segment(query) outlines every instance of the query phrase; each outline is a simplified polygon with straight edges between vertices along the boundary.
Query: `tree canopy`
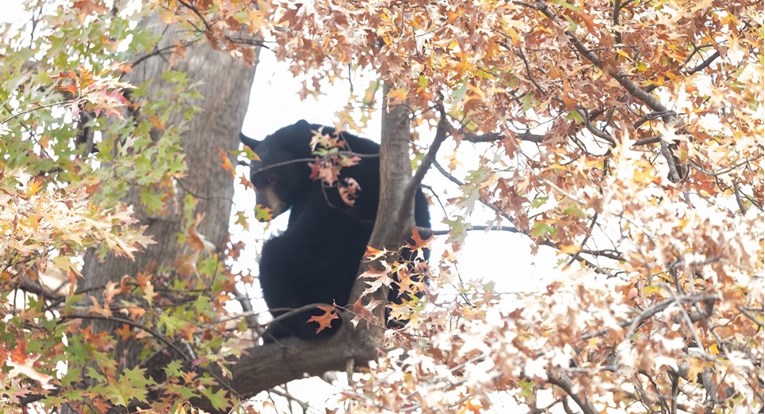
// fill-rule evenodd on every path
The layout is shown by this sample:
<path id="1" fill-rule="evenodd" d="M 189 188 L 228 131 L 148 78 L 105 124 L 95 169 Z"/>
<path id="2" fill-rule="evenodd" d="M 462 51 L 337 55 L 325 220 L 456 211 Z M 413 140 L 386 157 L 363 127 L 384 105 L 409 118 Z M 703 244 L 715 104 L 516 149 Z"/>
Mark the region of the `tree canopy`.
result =
<path id="1" fill-rule="evenodd" d="M 218 0 L 133 1 L 65 0 L 29 2 L 26 24 L 4 24 L 0 46 L 0 149 L 0 307 L 1 405 L 52 410 L 64 404 L 97 413 L 117 405 L 179 412 L 196 403 L 213 410 L 255 410 L 240 402 L 273 385 L 328 369 L 342 369 L 345 358 L 367 365 L 333 400 L 348 412 L 483 412 L 505 399 L 532 412 L 757 412 L 763 410 L 763 9 L 756 1 L 372 1 L 289 2 Z M 206 120 L 205 97 L 179 64 L 195 45 L 205 44 L 254 65 L 259 48 L 288 63 L 303 96 L 319 95 L 326 82 L 343 82 L 355 71 L 370 71 L 377 77 L 351 107 L 363 111 L 383 110 L 383 201 L 386 212 L 402 212 L 427 171 L 445 177 L 453 187 L 431 194 L 432 208 L 442 210 L 448 246 L 442 257 L 431 258 L 428 303 L 408 302 L 416 312 L 405 329 L 383 332 L 374 329 L 381 308 L 374 290 L 403 268 L 385 261 L 412 221 L 399 213 L 379 221 L 347 315 L 357 329 L 339 336 L 325 361 L 298 344 L 281 354 L 254 342 L 249 314 L 229 311 L 225 304 L 239 298 L 236 285 L 253 282 L 250 274 L 233 274 L 225 261 L 238 260 L 241 244 L 211 243 L 198 230 L 205 217 L 195 208 L 206 196 L 183 187 L 190 167 L 181 144 L 192 122 Z M 491 283 L 462 280 L 455 257 L 470 229 L 487 228 L 524 234 L 535 248 L 554 248 L 560 258 L 543 291 L 509 297 L 493 290 Z M 133 274 L 115 275 L 117 281 L 83 289 L 83 256 L 137 258 L 155 243 L 144 229 L 181 204 L 182 231 L 173 234 L 182 253 L 164 265 L 149 263 Z M 161 88 L 130 76 L 150 59 L 162 61 Z M 206 154 L 234 182 L 236 152 Z M 162 34 L 138 23 L 157 15 L 161 26 L 179 33 L 173 43 L 158 43 Z M 122 364 L 117 349 L 124 342 L 139 344 L 137 364 Z M 337 128 L 354 129 L 364 121 L 350 109 L 335 120 Z M 499 253 L 493 266 L 512 269 L 513 264 Z M 110 321 L 112 331 L 93 329 L 94 320 Z M 152 371 L 163 352 L 174 360 Z M 236 223 L 247 225 L 252 215 L 239 211 Z M 455 299 L 438 296 L 446 288 L 457 288 Z"/>

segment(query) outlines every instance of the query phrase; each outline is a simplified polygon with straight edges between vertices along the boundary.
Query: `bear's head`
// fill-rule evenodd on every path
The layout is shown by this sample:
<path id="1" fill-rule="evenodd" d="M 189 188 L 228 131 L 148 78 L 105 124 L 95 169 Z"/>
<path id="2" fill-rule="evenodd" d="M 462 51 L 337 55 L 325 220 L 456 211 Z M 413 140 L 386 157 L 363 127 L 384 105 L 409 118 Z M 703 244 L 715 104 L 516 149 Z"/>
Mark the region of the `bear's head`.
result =
<path id="1" fill-rule="evenodd" d="M 309 163 L 313 158 L 310 145 L 314 127 L 303 119 L 294 124 L 281 128 L 261 141 L 250 138 L 240 133 L 240 140 L 248 147 L 254 151 L 257 156 L 251 163 L 250 179 L 255 188 L 256 194 L 256 202 L 260 207 L 269 209 L 273 218 L 290 209 L 299 198 L 308 191 L 311 184 Z"/>

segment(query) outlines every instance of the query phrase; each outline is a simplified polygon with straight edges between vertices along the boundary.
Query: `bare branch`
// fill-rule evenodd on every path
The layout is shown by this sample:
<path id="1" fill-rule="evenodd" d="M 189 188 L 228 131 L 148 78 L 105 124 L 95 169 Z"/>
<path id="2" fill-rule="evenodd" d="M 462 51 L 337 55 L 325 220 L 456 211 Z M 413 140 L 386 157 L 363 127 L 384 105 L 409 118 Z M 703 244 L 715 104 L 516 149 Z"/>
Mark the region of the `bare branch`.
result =
<path id="1" fill-rule="evenodd" d="M 172 342 L 156 331 L 148 327 L 128 319 L 116 317 L 90 314 L 69 314 L 62 316 L 59 322 L 60 323 L 73 319 L 96 320 L 100 320 L 123 324 L 139 329 L 149 334 L 168 348 L 169 348 L 181 355 L 189 362 L 191 361 L 183 350 L 179 348 Z"/>
<path id="2" fill-rule="evenodd" d="M 755 315 L 753 314 L 748 310 L 740 305 L 737 305 L 737 310 L 738 310 L 745 316 L 753 322 L 758 326 L 758 330 L 763 328 L 763 324 L 761 320 Z"/>
<path id="3" fill-rule="evenodd" d="M 577 110 L 584 120 L 585 126 L 588 131 L 595 136 L 604 140 L 612 146 L 616 145 L 615 139 L 608 134 L 596 128 L 592 125 L 591 120 L 588 109 L 582 107 L 578 107 Z"/>
<path id="4" fill-rule="evenodd" d="M 559 375 L 555 375 L 554 373 L 548 371 L 548 382 L 561 388 L 565 393 L 569 395 L 585 414 L 594 414 L 598 412 L 586 396 L 581 396 L 573 390 L 574 386 L 570 378 L 563 374 Z"/>
<path id="5" fill-rule="evenodd" d="M 687 74 L 692 74 L 702 70 L 708 67 L 720 56 L 720 52 L 716 50 L 715 52 L 698 65 L 694 67 L 684 71 Z"/>
<path id="6" fill-rule="evenodd" d="M 504 231 L 506 232 L 524 234 L 515 227 L 511 226 L 502 226 L 480 225 L 471 225 L 466 231 Z M 448 230 L 432 230 L 431 233 L 432 235 L 437 236 L 446 235 L 451 232 Z"/>
<path id="7" fill-rule="evenodd" d="M 612 15 L 612 22 L 613 26 L 618 26 L 620 21 L 620 13 L 622 8 L 622 4 L 621 0 L 615 0 L 614 3 Z M 622 41 L 621 31 L 614 31 L 614 40 L 616 44 L 620 44 Z"/>
<path id="8" fill-rule="evenodd" d="M 4 124 L 18 117 L 38 110 L 57 106 L 72 105 L 80 101 L 80 97 L 75 99 L 72 99 L 56 102 L 45 104 L 39 104 L 28 109 L 12 114 L 8 117 L 0 121 L 0 125 Z"/>
<path id="9" fill-rule="evenodd" d="M 544 95 L 546 95 L 549 93 L 541 86 L 540 86 L 532 74 L 529 62 L 522 50 L 523 49 L 519 49 L 516 53 L 522 60 L 524 63 L 525 68 L 527 77 L 532 84 Z"/>
<path id="10" fill-rule="evenodd" d="M 463 140 L 470 142 L 477 143 L 493 142 L 505 139 L 508 135 L 497 133 L 478 134 L 468 133 L 464 133 Z M 528 130 L 522 133 L 511 132 L 511 136 L 523 141 L 538 143 L 543 143 L 545 136 L 540 134 L 531 134 Z"/>
<path id="11" fill-rule="evenodd" d="M 709 294 L 699 294 L 695 295 L 683 295 L 674 297 L 655 304 L 639 313 L 634 319 L 628 321 L 624 321 L 618 324 L 623 328 L 629 326 L 629 330 L 624 337 L 630 338 L 641 322 L 652 317 L 665 309 L 674 303 L 680 304 L 685 303 L 689 303 L 713 301 L 719 301 L 720 299 L 717 295 Z M 582 341 L 595 337 L 604 335 L 608 332 L 605 328 L 594 332 L 585 334 L 581 336 Z"/>
<path id="12" fill-rule="evenodd" d="M 564 267 L 567 268 L 578 259 L 582 249 L 585 245 L 591 236 L 598 217 L 598 213 L 596 211 L 592 218 L 588 231 L 583 240 L 580 244 L 580 250 L 573 255 Z"/>
<path id="13" fill-rule="evenodd" d="M 645 145 L 648 145 L 657 143 L 661 141 L 661 137 L 657 136 L 653 137 L 651 137 L 635 141 L 633 144 L 633 147 Z"/>
<path id="14" fill-rule="evenodd" d="M 652 317 L 658 313 L 664 310 L 672 304 L 674 303 L 679 304 L 714 300 L 715 301 L 720 299 L 717 295 L 707 294 L 701 294 L 697 295 L 686 295 L 674 297 L 655 304 L 641 312 L 629 325 L 629 329 L 624 338 L 630 338 L 642 321 Z"/>

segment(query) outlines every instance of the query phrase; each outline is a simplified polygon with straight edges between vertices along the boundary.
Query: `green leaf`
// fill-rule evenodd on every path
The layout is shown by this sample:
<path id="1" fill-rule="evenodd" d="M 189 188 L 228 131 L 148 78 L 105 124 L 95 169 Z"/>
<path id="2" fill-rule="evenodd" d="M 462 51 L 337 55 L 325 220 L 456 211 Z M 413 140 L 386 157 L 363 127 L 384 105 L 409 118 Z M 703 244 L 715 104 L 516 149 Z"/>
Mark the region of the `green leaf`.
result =
<path id="1" fill-rule="evenodd" d="M 521 397 L 530 400 L 531 400 L 535 397 L 534 390 L 534 383 L 529 380 L 523 379 L 519 381 L 520 388 L 521 390 L 519 394 Z"/>
<path id="2" fill-rule="evenodd" d="M 163 80 L 181 85 L 187 84 L 188 80 L 187 76 L 184 72 L 173 70 L 169 70 L 164 72 L 162 76 Z"/>
<path id="3" fill-rule="evenodd" d="M 106 383 L 107 381 L 105 377 L 99 373 L 92 367 L 88 367 L 87 369 L 88 377 L 97 381 L 101 383 Z"/>
<path id="4" fill-rule="evenodd" d="M 249 229 L 249 224 L 246 216 L 244 212 L 242 211 L 236 211 L 235 215 L 236 217 L 235 223 L 245 229 Z"/>
<path id="5" fill-rule="evenodd" d="M 272 219 L 272 215 L 270 209 L 263 208 L 262 206 L 256 204 L 254 209 L 255 213 L 255 216 L 256 220 L 263 222 L 268 221 Z"/>
<path id="6" fill-rule="evenodd" d="M 546 223 L 542 222 L 537 222 L 532 226 L 531 233 L 535 236 L 541 238 L 547 238 L 555 235 L 556 231 L 553 227 Z"/>
<path id="7" fill-rule="evenodd" d="M 568 206 L 563 212 L 567 215 L 574 216 L 580 218 L 585 218 L 586 214 L 578 205 L 574 204 L 575 205 Z"/>
<path id="8" fill-rule="evenodd" d="M 454 219 L 445 218 L 443 223 L 449 226 L 450 230 L 448 242 L 455 243 L 463 243 L 467 234 L 467 227 L 465 223 L 465 218 L 462 216 L 455 216 Z"/>
<path id="9" fill-rule="evenodd" d="M 105 388 L 103 393 L 106 398 L 119 405 L 127 406 L 133 400 L 140 402 L 147 402 L 146 397 L 149 391 L 149 387 L 156 384 L 152 379 L 146 377 L 143 369 L 137 367 L 132 369 L 126 369 L 122 374 L 118 381 Z"/>
<path id="10" fill-rule="evenodd" d="M 146 207 L 148 213 L 151 214 L 157 213 L 163 210 L 164 206 L 163 195 L 149 189 L 143 189 L 140 195 L 141 203 Z"/>
<path id="11" fill-rule="evenodd" d="M 573 11 L 577 11 L 581 8 L 575 5 L 576 4 L 571 4 L 569 3 L 565 0 L 553 0 L 552 3 L 553 4 L 561 6 Z"/>
<path id="12" fill-rule="evenodd" d="M 536 101 L 532 94 L 525 94 L 521 99 L 524 111 L 529 111 L 533 108 Z"/>
<path id="13" fill-rule="evenodd" d="M 418 79 L 418 83 L 419 87 L 423 89 L 426 88 L 429 83 L 429 79 L 425 76 L 424 75 L 420 75 Z"/>
<path id="14" fill-rule="evenodd" d="M 173 377 L 181 377 L 183 374 L 181 370 L 182 366 L 182 362 L 179 360 L 172 360 L 164 369 L 166 374 L 168 378 Z"/>
<path id="15" fill-rule="evenodd" d="M 538 208 L 542 206 L 549 200 L 549 196 L 537 196 L 532 200 L 531 204 L 531 208 Z"/>
<path id="16" fill-rule="evenodd" d="M 167 313 L 163 313 L 159 315 L 158 321 L 158 325 L 164 329 L 167 336 L 174 336 L 176 332 L 185 326 L 187 322 L 177 317 L 171 316 Z"/>
<path id="17" fill-rule="evenodd" d="M 209 388 L 203 388 L 202 393 L 210 402 L 215 409 L 220 410 L 226 407 L 228 402 L 226 394 L 224 390 L 220 389 L 216 392 L 212 392 Z"/>
<path id="18" fill-rule="evenodd" d="M 463 82 L 461 86 L 457 89 L 452 92 L 452 96 L 454 100 L 458 101 L 462 99 L 466 93 L 468 88 L 467 83 Z"/>
<path id="19" fill-rule="evenodd" d="M 566 117 L 567 119 L 574 120 L 578 124 L 582 124 L 584 123 L 584 119 L 581 114 L 576 110 L 572 110 L 574 111 L 569 112 L 567 116 Z"/>

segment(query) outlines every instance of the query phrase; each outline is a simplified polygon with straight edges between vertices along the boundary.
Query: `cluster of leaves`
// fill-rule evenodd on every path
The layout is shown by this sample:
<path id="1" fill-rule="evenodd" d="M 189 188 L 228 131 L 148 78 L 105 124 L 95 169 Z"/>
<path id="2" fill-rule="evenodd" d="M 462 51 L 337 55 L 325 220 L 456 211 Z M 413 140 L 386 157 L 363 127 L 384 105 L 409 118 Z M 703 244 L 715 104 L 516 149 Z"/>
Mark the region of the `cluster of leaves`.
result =
<path id="1" fill-rule="evenodd" d="M 227 50 L 239 56 L 245 61 L 251 64 L 256 62 L 256 47 L 263 45 L 262 36 L 265 29 L 272 27 L 271 22 L 273 6 L 269 0 L 252 0 L 214 1 L 210 0 L 190 1 L 179 0 L 150 2 L 151 9 L 158 11 L 161 21 L 167 25 L 181 24 L 189 31 L 184 40 L 173 46 L 172 51 L 173 56 L 183 55 L 186 45 L 206 39 L 214 49 Z"/>
<path id="2" fill-rule="evenodd" d="M 365 289 L 352 305 L 350 310 L 354 315 L 351 321 L 354 327 L 363 322 L 367 326 L 378 323 L 379 319 L 376 315 L 382 314 L 384 308 L 386 317 L 395 324 L 401 323 L 401 325 L 417 320 L 429 296 L 432 300 L 436 295 L 425 295 L 430 292 L 427 283 L 430 278 L 428 265 L 425 259 L 425 253 L 429 248 L 432 238 L 423 239 L 418 231 L 414 230 L 410 240 L 398 250 L 378 249 L 368 246 L 364 259 L 364 271 L 359 277 L 360 282 L 365 284 Z M 387 303 L 387 295 L 375 295 L 381 291 L 386 293 L 394 289 L 398 295 L 394 301 Z M 386 298 L 384 301 L 376 297 Z"/>
<path id="3" fill-rule="evenodd" d="M 455 412 L 478 412 L 491 406 L 492 397 L 500 390 L 510 390 L 511 407 L 528 406 L 546 410 L 558 405 L 578 404 L 583 412 L 630 412 L 659 411 L 673 406 L 691 412 L 702 410 L 706 395 L 728 407 L 757 405 L 756 395 L 749 392 L 758 381 L 759 370 L 751 360 L 757 328 L 754 323 L 737 335 L 720 335 L 738 344 L 737 348 L 712 346 L 689 349 L 683 328 L 687 316 L 684 305 L 695 304 L 716 309 L 708 322 L 721 326 L 730 326 L 731 317 L 738 318 L 739 312 L 725 304 L 728 300 L 710 293 L 676 296 L 667 288 L 657 295 L 657 301 L 636 316 L 632 303 L 625 301 L 630 286 L 621 280 L 572 271 L 568 276 L 549 286 L 545 294 L 518 298 L 510 310 L 490 288 L 479 288 L 467 297 L 468 303 L 452 303 L 424 315 L 415 336 L 403 338 L 397 333 L 388 338 L 398 349 L 377 360 L 368 374 L 363 375 L 355 388 L 358 394 L 345 394 L 344 398 L 354 412 L 377 412 L 382 408 L 401 412 L 422 409 Z M 752 295 L 762 294 L 762 288 L 752 285 Z M 382 392 L 387 389 L 401 389 L 400 393 Z"/>
<path id="4" fill-rule="evenodd" d="M 484 206 L 494 213 L 497 225 L 509 224 L 539 245 L 559 250 L 562 268 L 545 291 L 516 299 L 511 307 L 485 286 L 465 286 L 457 301 L 441 302 L 410 320 L 408 331 L 390 335 L 389 351 L 342 397 L 348 411 L 481 411 L 499 391 L 537 412 L 575 404 L 580 411 L 698 411 L 736 407 L 762 411 L 763 309 L 763 11 L 756 1 L 509 1 L 505 2 L 393 1 L 254 2 L 250 1 L 151 2 L 165 23 L 184 23 L 192 36 L 172 49 L 180 57 L 186 45 L 203 39 L 252 61 L 263 38 L 275 39 L 273 51 L 304 79 L 302 95 L 320 92 L 321 81 L 342 79 L 349 67 L 374 70 L 390 88 L 386 103 L 410 105 L 413 123 L 437 130 L 422 164 L 431 163 L 461 191 L 445 208 L 455 251 L 474 212 Z M 73 280 L 75 259 L 86 247 L 127 254 L 145 240 L 118 201 L 135 185 L 149 214 L 161 216 L 173 197 L 174 180 L 184 172 L 178 137 L 192 99 L 182 74 L 167 72 L 173 86 L 149 102 L 147 85 L 136 85 L 126 101 L 121 55 L 151 51 L 155 40 L 132 25 L 137 17 L 110 12 L 100 1 L 77 1 L 56 8 L 32 3 L 36 23 L 23 30 L 3 30 L 0 52 L 3 56 L 0 119 L 4 157 L 0 159 L 2 196 L 22 208 L 0 207 L 12 224 L 1 228 L 13 243 L 0 244 L 4 288 L 32 282 L 47 269 L 61 269 Z M 218 406 L 222 398 L 208 389 L 212 377 L 174 363 L 166 369 L 167 378 L 147 379 L 139 366 L 121 374 L 108 367 L 115 340 L 81 326 L 81 318 L 111 318 L 116 308 L 125 314 L 124 338 L 193 338 L 202 319 L 203 354 L 186 361 L 206 367 L 220 357 L 221 337 L 210 327 L 230 288 L 216 257 L 207 254 L 191 213 L 187 211 L 189 251 L 186 277 L 167 278 L 160 269 L 106 287 L 86 305 L 83 293 L 53 297 L 40 286 L 19 312 L 11 295 L 4 296 L 3 372 L 8 398 L 22 398 L 56 386 L 60 401 L 91 401 L 95 405 L 149 399 L 146 391 L 162 381 L 168 393 L 156 403 L 167 409 L 174 397 L 189 399 L 198 390 Z M 449 135 L 457 146 L 451 160 L 471 155 L 461 150 L 479 142 L 489 147 L 472 171 L 442 168 L 437 150 Z M 204 302 L 204 294 L 157 303 L 157 286 L 175 292 L 221 292 Z M 433 280 L 454 281 L 455 265 L 446 253 Z M 84 219 L 64 234 L 57 225 L 68 214 Z M 30 239 L 13 239 L 17 227 L 29 229 Z M 95 385 L 82 391 L 82 378 Z M 30 200 L 47 207 L 29 209 Z"/>
<path id="5" fill-rule="evenodd" d="M 59 407 L 67 403 L 76 411 L 104 412 L 114 405 L 149 404 L 162 413 L 195 396 L 205 397 L 217 407 L 226 404 L 223 392 L 210 387 L 219 381 L 208 367 L 221 363 L 228 353 L 221 351 L 225 333 L 218 322 L 234 288 L 218 257 L 197 233 L 193 199 L 184 203 L 187 231 L 178 240 L 188 246 L 186 255 L 178 258 L 174 272 L 149 266 L 141 273 L 124 276 L 120 282 L 82 289 L 82 266 L 84 254 L 121 256 L 134 261 L 141 250 L 153 244 L 138 218 L 166 216 L 177 204 L 177 182 L 187 170 L 180 145 L 182 133 L 196 110 L 192 103 L 199 97 L 183 73 L 169 70 L 164 74 L 165 89 L 152 91 L 149 83 L 133 85 L 123 80 L 154 51 L 158 37 L 136 24 L 145 14 L 120 2 L 83 1 L 27 2 L 27 23 L 4 23 L 0 29 L 0 79 L 0 136 L 0 320 L 0 380 L 4 390 L 0 407 L 25 405 L 34 402 L 41 407 Z M 142 344 L 143 361 L 150 361 L 153 353 L 170 352 L 179 360 L 165 367 L 160 376 L 150 375 L 147 364 L 120 369 L 120 343 Z M 96 321 L 110 321 L 116 327 L 114 335 L 96 327 Z M 179 343 L 192 342 L 205 338 L 188 354 Z M 132 206 L 123 203 L 130 192 L 139 202 Z"/>
<path id="6" fill-rule="evenodd" d="M 537 243 L 559 249 L 565 273 L 545 292 L 522 301 L 515 313 L 496 310 L 491 303 L 437 307 L 416 332 L 428 340 L 410 341 L 411 351 L 382 358 L 351 399 L 355 410 L 473 409 L 495 390 L 514 390 L 519 403 L 538 408 L 536 398 L 541 390 L 554 387 L 552 404 L 568 404 L 572 398 L 585 413 L 609 409 L 675 411 L 679 406 L 692 411 L 713 407 L 762 407 L 763 307 L 763 178 L 762 10 L 758 2 L 633 2 L 611 1 L 579 2 L 336 2 L 276 4 L 275 53 L 290 62 L 294 74 L 308 74 L 303 94 L 318 92 L 321 79 L 339 79 L 347 65 L 375 70 L 391 87 L 388 104 L 408 103 L 418 125 L 447 122 L 458 147 L 483 142 L 494 144 L 473 172 L 437 168 L 463 191 L 450 200 L 447 222 L 462 230 L 477 205 L 483 204 L 496 214 L 498 227 L 506 220 Z M 431 108 L 446 107 L 446 118 Z M 402 393 L 379 392 L 404 387 Z"/>
<path id="7" fill-rule="evenodd" d="M 341 198 L 345 204 L 352 207 L 362 188 L 354 178 L 348 177 L 340 178 L 340 171 L 344 168 L 358 164 L 361 158 L 349 151 L 347 144 L 338 134 L 325 134 L 320 131 L 316 131 L 311 143 L 313 154 L 319 158 L 309 163 L 311 170 L 310 179 L 320 181 L 325 189 L 336 187 Z"/>
<path id="8" fill-rule="evenodd" d="M 0 278 L 0 291 L 5 293 L 0 299 L 4 323 L 0 337 L 0 359 L 10 371 L 4 370 L 2 377 L 7 399 L 17 401 L 42 389 L 50 390 L 59 382 L 50 375 L 56 372 L 56 364 L 65 361 L 73 354 L 86 359 L 85 349 L 78 349 L 77 345 L 64 349 L 63 337 L 72 334 L 69 338 L 77 343 L 87 343 L 95 347 L 100 343 L 89 329 L 79 333 L 75 324 L 59 324 L 51 315 L 54 307 L 40 298 L 47 296 L 59 296 L 63 299 L 68 290 L 60 293 L 48 291 L 44 282 L 53 279 L 62 287 L 68 284 L 70 296 L 78 278 L 79 257 L 85 248 L 93 247 L 130 257 L 141 247 L 153 242 L 142 234 L 143 228 L 134 225 L 131 208 L 118 205 L 111 209 L 103 209 L 88 201 L 87 189 L 82 184 L 62 190 L 45 190 L 43 176 L 32 176 L 19 170 L 5 169 L 0 172 L 0 232 L 3 238 L 0 254 L 3 260 Z M 37 298 L 26 298 L 19 290 L 34 293 Z M 35 380 L 34 387 L 26 379 Z"/>
<path id="9" fill-rule="evenodd" d="M 1 172 L 3 188 L 0 197 L 3 206 L 0 212 L 1 228 L 4 239 L 2 255 L 9 260 L 5 261 L 3 269 L 3 280 L 9 282 L 15 279 L 36 281 L 48 273 L 66 276 L 62 279 L 70 279 L 76 275 L 77 269 L 76 257 L 87 247 L 99 246 L 104 250 L 132 258 L 138 248 L 152 243 L 151 239 L 143 235 L 143 227 L 133 226 L 136 222 L 132 215 L 132 208 L 118 204 L 112 209 L 102 209 L 88 201 L 87 186 L 77 183 L 78 188 L 68 187 L 65 192 L 60 189 L 47 191 L 43 187 L 45 179 L 42 175 L 34 177 L 19 170 L 8 169 Z"/>

